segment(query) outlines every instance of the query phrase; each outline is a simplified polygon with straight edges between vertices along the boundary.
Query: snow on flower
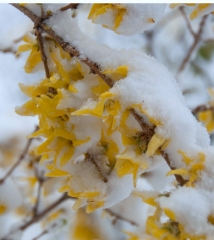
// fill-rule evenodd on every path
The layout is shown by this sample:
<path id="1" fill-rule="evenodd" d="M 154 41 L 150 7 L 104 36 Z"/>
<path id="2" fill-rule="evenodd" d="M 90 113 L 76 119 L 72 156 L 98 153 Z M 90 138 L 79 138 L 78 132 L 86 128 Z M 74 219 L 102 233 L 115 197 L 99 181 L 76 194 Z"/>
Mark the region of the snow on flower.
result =
<path id="1" fill-rule="evenodd" d="M 164 13 L 165 8 L 165 4 L 93 4 L 87 19 L 91 19 L 94 23 L 98 24 L 102 24 L 103 27 L 110 29 L 121 35 L 133 35 L 137 33 L 141 33 L 151 27 L 155 23 L 159 21 L 162 17 Z"/>

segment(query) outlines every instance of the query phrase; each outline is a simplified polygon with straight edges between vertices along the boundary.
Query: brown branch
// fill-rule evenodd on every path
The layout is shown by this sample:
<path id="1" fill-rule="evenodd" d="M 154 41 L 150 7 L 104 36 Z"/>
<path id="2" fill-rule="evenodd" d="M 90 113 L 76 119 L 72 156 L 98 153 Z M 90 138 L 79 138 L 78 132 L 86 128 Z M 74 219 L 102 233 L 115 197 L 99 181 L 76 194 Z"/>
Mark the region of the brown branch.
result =
<path id="1" fill-rule="evenodd" d="M 41 212 L 38 214 L 34 216 L 28 221 L 21 226 L 17 228 L 12 231 L 6 236 L 1 239 L 2 240 L 8 240 L 10 235 L 13 234 L 18 231 L 23 231 L 29 227 L 33 224 L 37 222 L 49 213 L 55 208 L 66 200 L 69 199 L 73 199 L 65 193 L 57 200 Z"/>
<path id="2" fill-rule="evenodd" d="M 214 107 L 212 106 L 208 106 L 206 103 L 205 105 L 201 105 L 192 110 L 192 112 L 194 115 L 199 113 L 200 112 L 210 110 L 214 111 Z"/>
<path id="3" fill-rule="evenodd" d="M 197 45 L 200 41 L 201 40 L 201 36 L 205 22 L 208 15 L 205 15 L 202 19 L 200 23 L 199 29 L 196 35 L 195 36 L 194 41 L 192 45 L 187 53 L 187 54 L 183 60 L 177 72 L 177 74 L 178 74 L 183 71 L 183 70 L 188 62 L 193 52 Z"/>
<path id="4" fill-rule="evenodd" d="M 94 62 L 87 58 L 80 58 L 80 54 L 78 50 L 67 43 L 51 29 L 48 25 L 43 22 L 41 18 L 40 18 L 34 14 L 29 10 L 27 8 L 23 7 L 18 4 L 11 4 L 18 9 L 30 18 L 35 24 L 35 25 L 40 27 L 47 33 L 57 42 L 61 45 L 61 47 L 73 57 L 73 56 L 77 57 L 83 62 L 88 65 L 91 70 L 92 73 L 96 74 L 102 79 L 111 87 L 113 87 L 114 83 L 114 81 L 101 72 L 98 64 Z M 141 126 L 142 130 L 148 132 L 148 134 L 154 134 L 154 128 L 151 127 L 147 125 L 142 117 L 138 115 L 134 109 L 131 109 L 130 111 Z M 197 35 L 198 35 L 196 44 L 198 43 L 202 30 L 203 26 L 205 22 L 206 16 L 202 19 L 202 20 L 199 31 Z M 181 182 L 178 183 L 181 185 L 183 184 L 183 181 L 180 181 L 178 177 L 177 179 Z M 169 164 L 166 159 L 165 159 L 168 164 Z"/>
<path id="5" fill-rule="evenodd" d="M 184 8 L 182 5 L 179 9 L 187 25 L 187 27 L 190 32 L 193 36 L 195 38 L 197 34 L 193 31 L 192 27 L 188 18 L 184 10 Z"/>
<path id="6" fill-rule="evenodd" d="M 9 48 L 0 49 L 0 52 L 5 53 L 11 53 L 15 55 L 17 57 L 19 57 L 19 53 L 18 55 L 17 52 L 12 49 L 12 47 L 7 47 Z"/>
<path id="7" fill-rule="evenodd" d="M 114 221 L 113 223 L 116 223 L 117 220 L 119 220 L 127 222 L 132 225 L 137 226 L 135 227 L 139 227 L 138 223 L 137 223 L 122 216 L 118 214 L 113 212 L 113 211 L 109 209 L 105 209 L 103 210 L 107 212 L 116 219 Z"/>
<path id="8" fill-rule="evenodd" d="M 161 151 L 161 154 L 163 158 L 164 158 L 171 170 L 175 170 L 175 168 L 171 166 L 171 163 L 169 157 L 167 153 L 163 151 Z M 174 175 L 176 179 L 180 186 L 186 185 L 185 184 L 189 181 L 184 179 L 183 180 L 182 176 L 176 174 Z"/>
<path id="9" fill-rule="evenodd" d="M 56 227 L 57 225 L 57 223 L 53 223 L 48 229 L 46 229 L 37 236 L 32 239 L 33 240 L 37 240 L 46 234 L 49 233 L 49 232 L 51 229 Z"/>
<path id="10" fill-rule="evenodd" d="M 36 32 L 37 37 L 39 45 L 42 58 L 42 59 L 44 66 L 47 79 L 48 78 L 50 78 L 50 74 L 47 61 L 47 57 L 45 53 L 44 47 L 43 40 L 41 33 L 39 29 L 37 29 Z"/>
<path id="11" fill-rule="evenodd" d="M 103 174 L 100 168 L 97 164 L 95 160 L 94 160 L 92 155 L 86 154 L 86 158 L 85 159 L 89 161 L 94 165 L 103 181 L 103 182 L 107 183 L 105 182 L 108 182 L 108 179 L 104 176 L 103 175 Z"/>
<path id="12" fill-rule="evenodd" d="M 5 175 L 1 180 L 0 178 L 0 185 L 4 183 L 5 181 L 13 172 L 19 165 L 25 157 L 26 156 L 28 152 L 30 147 L 33 140 L 33 138 L 32 138 L 28 139 L 28 140 L 25 147 L 23 151 L 16 162 L 15 163 Z M 36 127 L 36 129 L 35 132 L 37 129 Z"/>
<path id="13" fill-rule="evenodd" d="M 61 9 L 59 10 L 64 11 L 68 9 L 77 9 L 77 8 L 79 4 L 75 3 L 70 3 L 72 4 L 68 4 L 67 6 L 61 8 Z"/>
<path id="14" fill-rule="evenodd" d="M 38 181 L 38 188 L 37 193 L 36 202 L 33 209 L 33 214 L 34 216 L 38 215 L 38 210 L 40 201 L 42 188 L 43 184 L 47 179 L 43 177 L 45 176 L 40 176 L 38 171 L 35 165 L 34 166 L 35 174 Z"/>

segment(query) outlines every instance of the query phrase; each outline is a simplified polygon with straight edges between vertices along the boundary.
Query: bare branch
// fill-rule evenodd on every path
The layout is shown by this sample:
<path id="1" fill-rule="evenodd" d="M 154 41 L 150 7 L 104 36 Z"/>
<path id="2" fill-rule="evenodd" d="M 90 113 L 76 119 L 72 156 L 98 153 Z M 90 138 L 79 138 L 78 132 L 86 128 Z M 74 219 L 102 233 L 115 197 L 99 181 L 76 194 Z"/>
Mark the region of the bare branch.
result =
<path id="1" fill-rule="evenodd" d="M 208 15 L 205 15 L 202 19 L 200 23 L 199 29 L 196 35 L 195 36 L 194 41 L 192 45 L 187 53 L 187 54 L 183 60 L 177 72 L 177 74 L 181 73 L 185 67 L 189 60 L 194 50 L 201 39 L 201 35 L 203 30 L 203 28 L 205 24 L 206 19 Z"/>
<path id="2" fill-rule="evenodd" d="M 28 152 L 30 147 L 33 140 L 33 138 L 29 138 L 31 139 L 28 139 L 27 143 L 22 153 L 19 157 L 17 161 L 15 163 L 5 175 L 1 180 L 0 178 L 0 185 L 4 183 L 5 181 L 13 172 L 19 165 L 25 157 L 26 156 Z M 37 130 L 37 126 L 36 128 L 35 132 Z"/>
<path id="3" fill-rule="evenodd" d="M 2 240 L 8 240 L 10 235 L 16 233 L 18 231 L 23 231 L 29 227 L 33 224 L 37 222 L 47 215 L 49 213 L 66 200 L 70 199 L 70 200 L 74 198 L 72 198 L 65 193 L 57 200 L 41 212 L 39 214 L 35 215 L 28 221 L 21 226 L 17 228 L 12 231 L 6 236 L 1 239 Z"/>
<path id="4" fill-rule="evenodd" d="M 57 223 L 53 223 L 48 229 L 46 229 L 37 236 L 31 240 L 37 240 L 46 234 L 50 232 L 49 231 L 57 226 Z"/>
<path id="5" fill-rule="evenodd" d="M 190 32 L 194 38 L 195 38 L 197 34 L 193 31 L 192 27 L 188 18 L 184 10 L 184 8 L 182 5 L 179 9 L 187 25 L 187 27 Z"/>
<path id="6" fill-rule="evenodd" d="M 50 74 L 48 66 L 47 59 L 44 48 L 43 40 L 42 35 L 39 29 L 37 29 L 36 32 L 37 37 L 39 45 L 42 58 L 42 59 L 44 66 L 47 79 L 48 78 L 50 78 Z"/>
<path id="7" fill-rule="evenodd" d="M 175 170 L 175 168 L 171 166 L 171 163 L 169 157 L 167 153 L 163 151 L 161 151 L 161 154 L 163 158 L 164 158 L 171 170 Z M 175 177 L 180 186 L 181 186 L 185 185 L 188 181 L 182 178 L 182 176 L 175 174 Z"/>
<path id="8" fill-rule="evenodd" d="M 135 222 L 122 216 L 118 214 L 113 212 L 112 210 L 108 209 L 104 209 L 104 211 L 105 211 L 115 218 L 116 219 L 112 222 L 115 224 L 117 220 L 119 220 L 127 222 L 132 225 L 136 226 L 137 228 L 139 226 L 138 223 Z"/>
<path id="9" fill-rule="evenodd" d="M 64 11 L 68 9 L 78 9 L 76 8 L 80 5 L 76 3 L 70 3 L 72 4 L 68 4 L 67 6 L 61 8 L 61 9 L 59 10 Z"/>
<path id="10" fill-rule="evenodd" d="M 97 170 L 99 174 L 104 182 L 108 182 L 108 179 L 104 176 L 103 175 L 103 174 L 100 168 L 94 159 L 93 156 L 92 156 L 88 154 L 86 156 L 86 160 L 90 161 L 95 167 Z"/>

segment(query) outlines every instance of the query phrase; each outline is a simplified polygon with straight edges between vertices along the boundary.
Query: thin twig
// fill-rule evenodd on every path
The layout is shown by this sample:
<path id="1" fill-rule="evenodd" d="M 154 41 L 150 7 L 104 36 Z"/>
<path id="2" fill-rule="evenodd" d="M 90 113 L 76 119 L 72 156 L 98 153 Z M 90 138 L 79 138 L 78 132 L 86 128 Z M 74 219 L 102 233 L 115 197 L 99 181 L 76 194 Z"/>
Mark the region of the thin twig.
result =
<path id="1" fill-rule="evenodd" d="M 49 232 L 49 231 L 57 226 L 57 223 L 53 223 L 48 229 L 46 229 L 37 236 L 31 240 L 37 240 Z"/>
<path id="2" fill-rule="evenodd" d="M 135 222 L 120 215 L 116 213 L 109 209 L 104 209 L 104 211 L 108 212 L 111 216 L 115 217 L 115 219 L 114 223 L 116 223 L 117 220 L 119 220 L 127 222 L 132 225 L 136 226 L 137 228 L 139 225 L 139 224 Z"/>
<path id="3" fill-rule="evenodd" d="M 167 153 L 163 151 L 161 151 L 161 154 L 163 158 L 164 158 L 171 170 L 175 170 L 175 168 L 171 166 L 171 163 L 169 157 Z M 188 180 L 183 179 L 181 175 L 174 174 L 175 177 L 180 186 L 184 186 L 188 181 Z"/>
<path id="4" fill-rule="evenodd" d="M 193 31 L 192 27 L 188 18 L 184 10 L 184 8 L 182 5 L 179 9 L 187 25 L 188 29 L 193 36 L 195 38 L 197 34 Z"/>
<path id="5" fill-rule="evenodd" d="M 189 60 L 194 50 L 201 39 L 201 36 L 205 22 L 208 15 L 205 15 L 202 19 L 200 23 L 199 29 L 196 35 L 195 36 L 194 41 L 192 45 L 187 53 L 187 54 L 183 60 L 179 68 L 178 69 L 177 74 L 181 73 L 185 67 Z"/>
<path id="6" fill-rule="evenodd" d="M 18 55 L 16 51 L 11 48 L 13 47 L 7 47 L 9 48 L 0 49 L 0 52 L 5 53 L 11 53 L 15 55 L 17 57 L 19 57 L 19 53 Z"/>
<path id="7" fill-rule="evenodd" d="M 36 32 L 37 37 L 39 45 L 42 58 L 42 59 L 44 66 L 47 79 L 48 78 L 50 78 L 50 73 L 47 61 L 47 57 L 45 53 L 44 47 L 43 40 L 41 33 L 39 29 L 37 29 Z"/>
<path id="8" fill-rule="evenodd" d="M 74 47 L 73 47 L 68 43 L 66 42 L 59 36 L 39 17 L 26 8 L 21 6 L 18 4 L 10 4 L 12 5 L 18 9 L 30 18 L 35 24 L 35 25 L 39 26 L 47 33 L 57 42 L 61 45 L 61 47 L 73 57 L 73 56 L 77 57 L 83 62 L 88 65 L 91 70 L 92 73 L 96 74 L 102 79 L 111 87 L 113 87 L 114 83 L 114 81 L 101 72 L 98 64 L 94 62 L 87 58 L 80 58 L 80 54 L 78 50 Z M 131 109 L 130 111 L 133 115 L 140 125 L 143 131 L 147 131 L 150 132 L 152 131 L 149 126 L 145 123 L 144 119 L 140 116 L 133 110 Z M 205 22 L 206 16 L 202 19 L 202 20 L 198 34 L 196 45 L 198 43 L 202 30 L 203 26 Z M 178 183 L 182 186 L 183 182 L 184 181 L 182 181 Z M 175 179 L 179 180 L 179 177 Z M 167 163 L 167 159 L 165 159 Z M 193 50 L 190 53 L 191 56 L 191 53 Z"/>
<path id="9" fill-rule="evenodd" d="M 79 4 L 80 3 L 76 4 L 78 3 L 70 3 L 72 4 L 68 4 L 67 6 L 61 8 L 61 9 L 59 10 L 64 11 L 68 9 L 77 9 L 77 8 Z"/>
<path id="10" fill-rule="evenodd" d="M 5 181 L 13 172 L 19 165 L 25 157 L 26 156 L 28 152 L 30 147 L 33 140 L 33 138 L 32 138 L 28 139 L 28 140 L 25 147 L 23 151 L 16 162 L 15 163 L 5 175 L 1 180 L 0 178 L 0 185 L 4 183 Z M 36 127 L 36 129 L 35 132 L 37 129 Z"/>
<path id="11" fill-rule="evenodd" d="M 32 218 L 21 226 L 17 228 L 12 231 L 6 236 L 1 239 L 2 240 L 8 240 L 10 235 L 13 234 L 18 231 L 23 231 L 29 227 L 33 224 L 37 222 L 49 213 L 54 209 L 60 204 L 64 202 L 64 201 L 69 199 L 73 199 L 65 193 L 60 198 L 50 205 L 48 207 L 38 214 L 33 216 Z"/>
<path id="12" fill-rule="evenodd" d="M 34 216 L 38 215 L 38 211 L 41 195 L 43 183 L 47 180 L 43 177 L 45 176 L 40 176 L 40 175 L 35 165 L 34 164 L 34 169 L 36 177 L 38 181 L 38 188 L 37 193 L 36 202 L 33 209 L 33 214 Z"/>
<path id="13" fill-rule="evenodd" d="M 103 174 L 100 168 L 94 159 L 92 155 L 86 154 L 86 160 L 90 161 L 95 167 L 97 170 L 100 176 L 105 183 L 109 181 L 108 180 L 104 175 L 103 177 Z"/>

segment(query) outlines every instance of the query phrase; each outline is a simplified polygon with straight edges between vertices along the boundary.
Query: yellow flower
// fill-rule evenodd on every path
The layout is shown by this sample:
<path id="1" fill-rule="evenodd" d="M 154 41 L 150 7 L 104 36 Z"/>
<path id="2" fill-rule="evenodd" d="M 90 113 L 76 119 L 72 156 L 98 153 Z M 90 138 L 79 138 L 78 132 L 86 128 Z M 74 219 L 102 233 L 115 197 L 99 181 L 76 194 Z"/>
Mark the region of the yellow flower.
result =
<path id="1" fill-rule="evenodd" d="M 111 11 L 112 11 L 113 15 L 114 15 L 113 26 L 108 25 L 104 24 L 103 23 L 103 27 L 111 29 L 114 31 L 120 26 L 126 13 L 126 8 L 120 4 L 93 4 L 91 10 L 89 14 L 88 19 L 92 19 L 93 22 L 96 22 L 96 19 L 100 16 L 104 15 L 106 12 Z"/>
<path id="2" fill-rule="evenodd" d="M 140 169 L 144 170 L 148 168 L 148 166 L 146 162 L 144 160 L 142 156 L 138 156 L 133 152 L 129 152 L 127 151 L 122 154 L 116 155 L 117 161 L 115 167 L 118 177 L 121 178 L 128 174 L 133 174 L 133 184 L 135 188 L 136 186 L 138 174 L 139 169 Z"/>
<path id="3" fill-rule="evenodd" d="M 198 117 L 199 121 L 203 122 L 205 124 L 205 128 L 206 127 L 208 132 L 211 133 L 214 129 L 214 115 L 213 110 L 205 110 L 207 111 L 203 111 L 198 114 Z"/>
<path id="4" fill-rule="evenodd" d="M 2 203 L 0 203 L 0 215 L 2 215 L 6 213 L 7 211 L 7 205 L 6 205 Z"/>
<path id="5" fill-rule="evenodd" d="M 19 46 L 18 50 L 18 54 L 20 52 L 30 51 L 31 50 L 30 54 L 24 67 L 26 73 L 31 73 L 34 69 L 42 60 L 41 54 L 38 43 L 37 42 L 31 35 L 27 34 L 23 37 L 23 41 L 27 43 L 26 44 Z"/>
<path id="6" fill-rule="evenodd" d="M 204 153 L 199 152 L 198 154 L 198 158 L 195 162 L 194 160 L 189 158 L 183 151 L 179 150 L 178 152 L 182 155 L 183 159 L 187 166 L 187 168 L 182 168 L 169 171 L 166 176 L 172 175 L 175 174 L 180 175 L 188 179 L 188 182 L 184 185 L 189 187 L 194 186 L 195 180 L 196 182 L 199 177 L 199 171 L 202 171 L 204 167 L 205 155 Z"/>

